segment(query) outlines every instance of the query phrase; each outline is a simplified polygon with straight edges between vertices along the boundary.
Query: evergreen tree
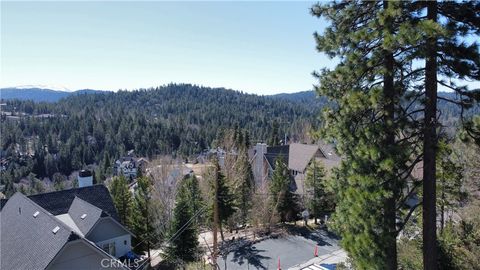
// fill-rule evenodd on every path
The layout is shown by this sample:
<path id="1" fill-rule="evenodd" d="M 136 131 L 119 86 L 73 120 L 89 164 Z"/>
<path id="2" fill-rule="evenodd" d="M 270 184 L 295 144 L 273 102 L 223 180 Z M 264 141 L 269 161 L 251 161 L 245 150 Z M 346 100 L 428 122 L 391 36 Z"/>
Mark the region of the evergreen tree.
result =
<path id="1" fill-rule="evenodd" d="M 226 182 L 226 179 L 221 170 L 217 158 L 213 158 L 212 163 L 212 169 L 210 173 L 211 178 L 210 181 L 213 187 L 216 181 L 217 187 L 217 198 L 214 196 L 212 196 L 211 211 L 210 210 L 212 221 L 213 219 L 213 207 L 214 201 L 216 198 L 218 205 L 218 211 L 220 231 L 221 237 L 223 242 L 224 238 L 222 224 L 225 224 L 230 217 L 235 213 L 235 198 Z M 214 188 L 212 188 L 212 192 L 214 192 Z"/>
<path id="2" fill-rule="evenodd" d="M 249 163 L 248 154 L 246 148 L 241 148 L 238 153 L 238 155 L 235 166 L 235 184 L 234 188 L 235 202 L 236 206 L 238 206 L 240 213 L 241 221 L 244 225 L 247 221 L 248 213 L 252 205 L 252 200 L 254 185 L 253 174 L 250 162 Z"/>
<path id="3" fill-rule="evenodd" d="M 430 34 L 425 43 L 425 106 L 424 113 L 425 117 L 424 124 L 424 137 L 423 154 L 424 158 L 423 175 L 423 248 L 424 270 L 433 270 L 438 268 L 437 263 L 437 243 L 436 228 L 437 224 L 436 199 L 436 161 L 437 135 L 436 131 L 437 127 L 437 73 L 438 69 L 437 56 L 437 36 Z M 437 1 L 430 1 L 427 5 L 427 18 L 432 24 L 436 24 L 438 13 Z"/>
<path id="4" fill-rule="evenodd" d="M 133 242 L 134 250 L 139 253 L 144 251 L 148 251 L 148 255 L 150 258 L 150 250 L 157 239 L 157 238 L 153 224 L 153 212 L 152 205 L 153 207 L 152 198 L 152 184 L 150 178 L 146 177 L 141 177 L 137 179 L 138 188 L 135 192 L 133 204 L 134 205 L 133 226 L 132 224 L 133 232 L 136 236 Z"/>
<path id="5" fill-rule="evenodd" d="M 291 187 L 291 181 L 288 170 L 287 166 L 283 158 L 280 157 L 275 160 L 275 168 L 272 175 L 271 180 L 270 187 L 269 185 L 271 199 L 271 203 L 279 217 L 280 221 L 282 222 L 295 220 L 299 211 L 298 198 L 296 194 L 292 192 Z"/>
<path id="6" fill-rule="evenodd" d="M 320 73 L 313 73 L 321 81 L 316 89 L 318 94 L 325 96 L 336 104 L 324 110 L 322 134 L 325 138 L 336 143 L 337 150 L 344 158 L 339 169 L 334 171 L 335 180 L 332 185 L 338 203 L 333 218 L 335 228 L 342 237 L 342 244 L 353 260 L 354 266 L 359 269 L 397 269 L 396 238 L 399 232 L 397 228 L 397 217 L 403 218 L 402 225 L 411 216 L 400 211 L 403 204 L 406 199 L 401 190 L 406 187 L 406 181 L 417 161 L 416 134 L 409 117 L 411 113 L 407 107 L 410 101 L 406 95 L 407 90 L 413 80 L 404 76 L 408 72 L 407 65 L 409 59 L 400 46 L 400 29 L 406 19 L 403 15 L 406 3 L 401 2 L 375 1 L 344 1 L 317 5 L 312 8 L 312 15 L 326 18 L 331 24 L 322 35 L 315 34 L 318 50 L 332 57 L 337 57 L 341 60 L 334 70 L 324 70 Z"/>
<path id="7" fill-rule="evenodd" d="M 124 176 L 112 177 L 112 181 L 109 187 L 111 196 L 118 213 L 121 223 L 128 227 L 132 229 L 133 207 L 133 202 L 132 195 L 128 188 L 128 184 Z"/>
<path id="8" fill-rule="evenodd" d="M 271 146 L 276 146 L 280 144 L 280 140 L 279 127 L 279 123 L 275 120 L 274 120 L 271 126 L 271 128 L 270 135 L 268 139 L 267 144 Z"/>
<path id="9" fill-rule="evenodd" d="M 244 144 L 246 149 L 250 148 L 251 144 L 250 138 L 250 134 L 248 130 L 245 130 L 244 133 Z"/>
<path id="10" fill-rule="evenodd" d="M 339 152 L 346 157 L 342 164 L 353 167 L 349 171 L 342 166 L 336 176 L 349 179 L 336 187 L 349 192 L 336 192 L 342 205 L 352 199 L 373 200 L 366 204 L 356 204 L 358 209 L 362 205 L 371 209 L 365 217 L 352 215 L 342 222 L 343 237 L 342 243 L 355 239 L 351 244 L 345 244 L 357 268 L 381 268 L 396 269 L 396 218 L 402 211 L 395 213 L 404 203 L 400 190 L 407 188 L 408 194 L 415 191 L 418 181 L 414 181 L 406 188 L 404 180 L 409 179 L 415 163 L 423 157 L 423 228 L 425 269 L 437 269 L 436 240 L 436 159 L 438 118 L 437 111 L 437 100 L 454 103 L 463 109 L 470 108 L 479 97 L 479 91 L 469 91 L 467 87 L 457 85 L 457 79 L 479 79 L 480 58 L 478 52 L 478 43 L 465 41 L 464 36 L 479 34 L 480 3 L 474 2 L 447 2 L 425 1 L 403 2 L 344 2 L 315 6 L 312 11 L 315 16 L 324 16 L 332 22 L 323 35 L 316 35 L 318 49 L 333 57 L 340 57 L 340 63 L 334 71 L 325 71 L 316 75 L 322 80 L 318 92 L 332 99 L 338 105 L 325 113 L 324 120 L 327 136 L 336 140 Z M 437 95 L 437 83 L 451 89 L 461 96 L 460 100 L 454 100 Z M 358 245 L 369 241 L 359 241 L 363 237 L 369 239 L 377 249 L 371 249 L 369 253 L 364 253 Z M 358 228 L 347 220 L 372 220 L 371 224 L 362 222 L 369 230 Z M 347 214 L 349 207 L 344 208 L 340 205 L 337 209 L 337 219 L 341 213 Z M 383 179 L 381 188 L 373 183 L 375 179 Z M 420 59 L 425 61 L 425 66 L 413 64 Z M 363 187 L 348 191 L 349 186 L 359 185 Z M 421 156 L 416 150 L 421 139 Z M 415 207 L 403 216 L 408 219 Z M 349 178 L 355 174 L 360 176 L 355 180 Z M 402 229 L 406 220 L 397 225 Z M 354 233 L 359 229 L 367 234 Z M 383 225 L 379 227 L 378 221 L 384 221 Z M 403 146 L 412 149 L 406 152 Z M 377 210 L 378 216 L 372 219 Z M 423 80 L 424 86 L 418 85 Z"/>
<path id="11" fill-rule="evenodd" d="M 177 265 L 197 260 L 198 248 L 198 230 L 196 224 L 193 219 L 195 219 L 194 204 L 192 204 L 192 190 L 193 178 L 191 178 L 183 181 L 176 196 L 175 206 L 171 223 L 169 235 L 170 241 L 166 251 L 167 260 Z"/>
<path id="12" fill-rule="evenodd" d="M 112 166 L 108 152 L 105 152 L 103 159 L 102 168 L 101 168 L 103 175 L 110 175 L 112 173 L 111 170 L 111 166 Z"/>
<path id="13" fill-rule="evenodd" d="M 408 21 L 405 25 L 404 37 L 411 36 L 401 41 L 404 51 L 409 51 L 409 59 L 424 60 L 425 65 L 412 70 L 410 74 L 416 73 L 423 76 L 424 88 L 416 89 L 411 93 L 421 100 L 424 117 L 419 125 L 423 139 L 423 235 L 423 247 L 424 269 L 438 269 L 436 230 L 437 225 L 436 218 L 436 189 L 438 136 L 437 131 L 441 125 L 439 118 L 437 104 L 441 101 L 458 105 L 461 109 L 463 119 L 463 111 L 472 107 L 480 98 L 480 89 L 471 91 L 467 86 L 457 82 L 467 79 L 480 80 L 480 58 L 478 41 L 468 42 L 467 37 L 471 35 L 478 36 L 480 32 L 480 3 L 473 1 L 456 2 L 452 1 L 414 1 L 407 4 Z M 455 100 L 439 96 L 437 92 L 439 84 L 454 91 L 459 98 Z"/>
<path id="14" fill-rule="evenodd" d="M 315 220 L 315 224 L 318 224 L 317 218 L 323 216 L 321 215 L 332 210 L 333 210 L 333 196 L 327 191 L 325 170 L 321 162 L 314 160 L 307 169 L 305 180 L 305 185 L 307 196 L 307 202 L 308 208 L 313 215 Z"/>
<path id="15" fill-rule="evenodd" d="M 473 139 L 476 144 L 480 146 L 480 115 L 477 115 L 468 121 L 466 121 L 465 130 L 466 136 L 467 134 L 469 138 Z"/>
<path id="16" fill-rule="evenodd" d="M 465 201 L 467 195 L 462 191 L 463 173 L 463 168 L 454 157 L 453 154 L 452 146 L 443 140 L 440 140 L 437 158 L 437 165 L 438 169 L 436 172 L 438 197 L 437 198 L 437 205 L 439 210 L 440 222 L 440 232 L 443 232 L 445 225 L 445 216 L 449 210 L 453 211 L 455 207 L 459 207 L 462 201 Z"/>
<path id="17" fill-rule="evenodd" d="M 199 211 L 204 207 L 204 203 L 201 194 L 201 192 L 198 180 L 196 176 L 192 175 L 183 180 L 183 184 L 185 187 L 186 191 L 184 191 L 186 194 L 191 205 L 193 213 L 197 213 Z M 205 217 L 201 214 L 200 213 L 196 219 L 196 224 L 200 223 L 200 221 Z"/>

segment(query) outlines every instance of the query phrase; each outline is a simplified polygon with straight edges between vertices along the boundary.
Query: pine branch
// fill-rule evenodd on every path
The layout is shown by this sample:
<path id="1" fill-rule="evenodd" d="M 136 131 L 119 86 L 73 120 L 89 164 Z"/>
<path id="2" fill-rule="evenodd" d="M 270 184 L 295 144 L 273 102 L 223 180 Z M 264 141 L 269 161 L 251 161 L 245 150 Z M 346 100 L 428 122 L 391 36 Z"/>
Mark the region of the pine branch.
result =
<path id="1" fill-rule="evenodd" d="M 398 235 L 401 231 L 402 231 L 409 220 L 411 216 L 414 212 L 418 206 L 422 205 L 422 203 L 420 202 L 411 208 L 407 215 L 404 219 L 399 228 L 396 232 L 397 237 Z"/>

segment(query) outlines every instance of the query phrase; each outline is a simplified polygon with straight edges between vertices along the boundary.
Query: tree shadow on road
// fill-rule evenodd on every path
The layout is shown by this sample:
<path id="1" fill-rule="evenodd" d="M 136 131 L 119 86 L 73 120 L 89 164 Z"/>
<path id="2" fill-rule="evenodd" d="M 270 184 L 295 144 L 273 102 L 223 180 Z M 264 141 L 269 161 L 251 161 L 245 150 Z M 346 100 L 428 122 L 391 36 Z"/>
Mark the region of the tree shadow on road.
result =
<path id="1" fill-rule="evenodd" d="M 251 242 L 246 244 L 239 247 L 233 251 L 233 258 L 231 261 L 239 265 L 243 265 L 246 270 L 248 265 L 244 265 L 246 263 L 258 269 L 267 269 L 267 267 L 263 264 L 263 260 L 267 260 L 271 257 L 260 255 L 266 250 L 260 250 L 255 247 L 253 242 Z"/>
<path id="2" fill-rule="evenodd" d="M 320 246 L 332 246 L 332 240 L 337 241 L 335 240 L 339 240 L 338 236 L 330 232 L 322 230 L 314 230 L 308 227 L 301 227 L 290 225 L 286 225 L 285 227 L 287 231 L 290 235 L 294 235 L 301 236 L 304 238 L 314 241 Z"/>

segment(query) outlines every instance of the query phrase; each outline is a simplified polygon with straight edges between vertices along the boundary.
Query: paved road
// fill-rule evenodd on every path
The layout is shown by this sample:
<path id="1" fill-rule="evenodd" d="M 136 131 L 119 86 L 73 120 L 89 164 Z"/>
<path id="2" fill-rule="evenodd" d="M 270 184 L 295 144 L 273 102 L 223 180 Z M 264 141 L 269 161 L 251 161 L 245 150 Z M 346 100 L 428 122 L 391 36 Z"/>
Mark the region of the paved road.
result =
<path id="1" fill-rule="evenodd" d="M 311 232 L 306 229 L 299 229 L 291 234 L 273 239 L 267 239 L 255 244 L 247 244 L 229 253 L 226 258 L 219 258 L 218 263 L 222 270 L 265 269 L 277 269 L 278 259 L 280 257 L 281 269 L 286 269 L 293 266 L 307 261 L 313 258 L 315 245 L 318 245 L 318 256 L 320 256 L 331 253 L 339 249 L 338 240 L 335 236 L 324 231 L 317 231 Z"/>

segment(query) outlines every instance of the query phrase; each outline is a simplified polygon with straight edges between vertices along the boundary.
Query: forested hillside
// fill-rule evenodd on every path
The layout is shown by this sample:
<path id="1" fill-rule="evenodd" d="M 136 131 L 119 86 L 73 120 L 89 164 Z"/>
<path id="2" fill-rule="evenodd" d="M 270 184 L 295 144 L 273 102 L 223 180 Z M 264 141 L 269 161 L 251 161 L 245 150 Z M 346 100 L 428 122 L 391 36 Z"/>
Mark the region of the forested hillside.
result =
<path id="1" fill-rule="evenodd" d="M 254 142 L 267 140 L 274 122 L 278 123 L 280 135 L 286 134 L 293 139 L 301 137 L 307 132 L 306 127 L 316 124 L 321 109 L 326 103 L 325 98 L 316 98 L 312 91 L 270 96 L 260 96 L 219 88 L 212 88 L 181 84 L 172 84 L 166 86 L 141 90 L 98 93 L 94 95 L 86 94 L 71 95 L 55 103 L 12 100 L 3 101 L 1 121 L 1 185 L 6 185 L 8 195 L 13 191 L 12 183 L 17 183 L 24 178 L 34 186 L 34 182 L 47 178 L 55 182 L 60 181 L 73 172 L 91 164 L 95 164 L 98 180 L 110 174 L 113 161 L 133 149 L 139 155 L 151 158 L 157 155 L 167 154 L 182 157 L 192 156 L 207 148 L 215 146 L 215 141 L 225 129 L 237 126 L 250 134 L 250 141 Z M 459 109 L 441 102 L 440 106 L 448 123 L 453 127 L 458 123 Z"/>
<path id="2" fill-rule="evenodd" d="M 302 124 L 315 122 L 318 110 L 297 102 L 254 95 L 250 95 L 231 90 L 172 84 L 167 86 L 135 91 L 123 91 L 93 95 L 76 95 L 65 98 L 56 103 L 36 103 L 29 101 L 7 101 L 2 107 L 1 130 L 2 184 L 7 185 L 7 194 L 12 192 L 11 184 L 29 176 L 30 180 L 50 178 L 58 172 L 64 176 L 89 164 L 97 164 L 100 178 L 109 173 L 114 160 L 133 148 L 138 155 L 150 157 L 161 154 L 169 154 L 186 157 L 197 153 L 213 145 L 217 136 L 222 130 L 236 125 L 249 132 L 251 141 L 265 141 L 274 120 L 279 123 L 280 134 L 287 133 L 291 136 L 304 131 Z"/>

